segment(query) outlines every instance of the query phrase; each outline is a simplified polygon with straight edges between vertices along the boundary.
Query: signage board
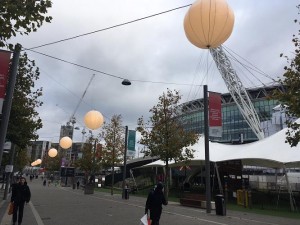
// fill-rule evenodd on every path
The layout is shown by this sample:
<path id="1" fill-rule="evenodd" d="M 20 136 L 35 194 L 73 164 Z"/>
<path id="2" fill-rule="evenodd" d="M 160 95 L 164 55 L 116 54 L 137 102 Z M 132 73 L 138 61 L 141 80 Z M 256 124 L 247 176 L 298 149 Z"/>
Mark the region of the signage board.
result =
<path id="1" fill-rule="evenodd" d="M 60 170 L 61 174 L 61 177 L 74 177 L 75 172 L 75 168 L 73 167 L 61 167 L 61 172 Z"/>
<path id="2" fill-rule="evenodd" d="M 13 172 L 13 165 L 6 165 L 5 168 L 5 172 L 9 173 Z"/>
<path id="3" fill-rule="evenodd" d="M 219 93 L 209 92 L 209 136 L 214 137 L 222 137 L 222 119 L 221 100 L 221 94 Z"/>

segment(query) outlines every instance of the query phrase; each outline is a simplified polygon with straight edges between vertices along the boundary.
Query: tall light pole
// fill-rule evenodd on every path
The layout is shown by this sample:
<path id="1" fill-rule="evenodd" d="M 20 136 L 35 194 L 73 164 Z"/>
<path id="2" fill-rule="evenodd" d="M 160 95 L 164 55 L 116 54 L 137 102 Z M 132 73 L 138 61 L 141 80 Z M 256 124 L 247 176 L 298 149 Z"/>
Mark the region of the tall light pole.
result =
<path id="1" fill-rule="evenodd" d="M 18 66 L 19 62 L 19 58 L 21 49 L 21 45 L 17 44 L 15 47 L 15 51 L 14 51 L 12 63 L 9 80 L 8 86 L 7 88 L 2 117 L 0 129 L 0 167 L 1 165 L 3 153 L 3 149 L 7 132 L 8 125 L 11 109 L 12 102 L 15 85 L 16 83 Z"/>
<path id="2" fill-rule="evenodd" d="M 113 195 L 114 181 L 114 176 L 115 170 L 114 172 L 115 157 L 115 132 L 113 135 L 113 143 L 114 143 L 112 147 L 113 147 L 112 152 L 112 172 L 111 187 L 111 195 Z"/>
<path id="3" fill-rule="evenodd" d="M 211 203 L 210 176 L 210 167 L 209 148 L 209 129 L 208 110 L 208 90 L 207 85 L 204 85 L 203 89 L 204 93 L 204 122 L 205 142 L 205 163 L 206 187 L 206 211 L 207 213 L 211 213 Z"/>
<path id="4" fill-rule="evenodd" d="M 124 153 L 124 159 L 123 174 L 122 192 L 122 199 L 126 198 L 125 197 L 125 188 L 126 172 L 127 156 L 127 152 L 128 136 L 128 126 L 125 126 L 125 138 Z"/>

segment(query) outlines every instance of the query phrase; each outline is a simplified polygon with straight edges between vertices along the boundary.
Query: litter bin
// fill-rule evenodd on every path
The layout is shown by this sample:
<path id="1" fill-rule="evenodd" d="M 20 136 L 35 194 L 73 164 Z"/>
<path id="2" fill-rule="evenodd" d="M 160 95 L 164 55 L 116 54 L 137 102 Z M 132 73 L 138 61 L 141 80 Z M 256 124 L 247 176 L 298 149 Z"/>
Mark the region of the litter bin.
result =
<path id="1" fill-rule="evenodd" d="M 225 216 L 226 214 L 226 207 L 225 200 L 223 195 L 216 195 L 215 197 L 215 201 L 216 215 L 220 215 Z"/>
<path id="2" fill-rule="evenodd" d="M 124 199 L 129 199 L 129 188 L 124 188 Z"/>

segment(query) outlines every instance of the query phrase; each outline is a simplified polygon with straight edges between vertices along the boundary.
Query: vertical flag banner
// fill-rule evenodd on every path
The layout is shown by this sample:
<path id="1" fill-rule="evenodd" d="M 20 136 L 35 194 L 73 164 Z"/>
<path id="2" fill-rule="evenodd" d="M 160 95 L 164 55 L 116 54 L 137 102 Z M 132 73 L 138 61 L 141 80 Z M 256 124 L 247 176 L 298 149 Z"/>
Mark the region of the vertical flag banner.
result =
<path id="1" fill-rule="evenodd" d="M 135 149 L 136 135 L 136 131 L 134 130 L 129 130 L 128 133 L 128 147 L 127 156 L 135 156 Z"/>
<path id="2" fill-rule="evenodd" d="M 5 96 L 8 77 L 9 67 L 11 52 L 0 50 L 0 114 L 2 114 L 2 110 L 4 98 Z"/>
<path id="3" fill-rule="evenodd" d="M 219 93 L 209 92 L 209 136 L 216 137 L 222 137 L 222 120 L 221 101 L 221 94 Z"/>

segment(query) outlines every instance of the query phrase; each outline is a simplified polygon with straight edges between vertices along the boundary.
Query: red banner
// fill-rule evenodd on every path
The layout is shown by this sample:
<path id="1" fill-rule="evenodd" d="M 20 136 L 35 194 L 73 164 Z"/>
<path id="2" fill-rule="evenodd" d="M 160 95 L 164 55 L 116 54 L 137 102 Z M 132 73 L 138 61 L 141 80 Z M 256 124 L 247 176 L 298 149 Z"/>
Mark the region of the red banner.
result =
<path id="1" fill-rule="evenodd" d="M 210 132 L 210 136 L 221 137 L 222 135 L 222 120 L 221 101 L 221 94 L 212 92 L 209 92 L 209 122 Z"/>
<path id="2" fill-rule="evenodd" d="M 0 50 L 0 113 L 2 112 L 2 108 L 5 95 L 6 91 L 6 87 L 8 76 L 10 59 L 11 55 L 11 52 Z"/>

